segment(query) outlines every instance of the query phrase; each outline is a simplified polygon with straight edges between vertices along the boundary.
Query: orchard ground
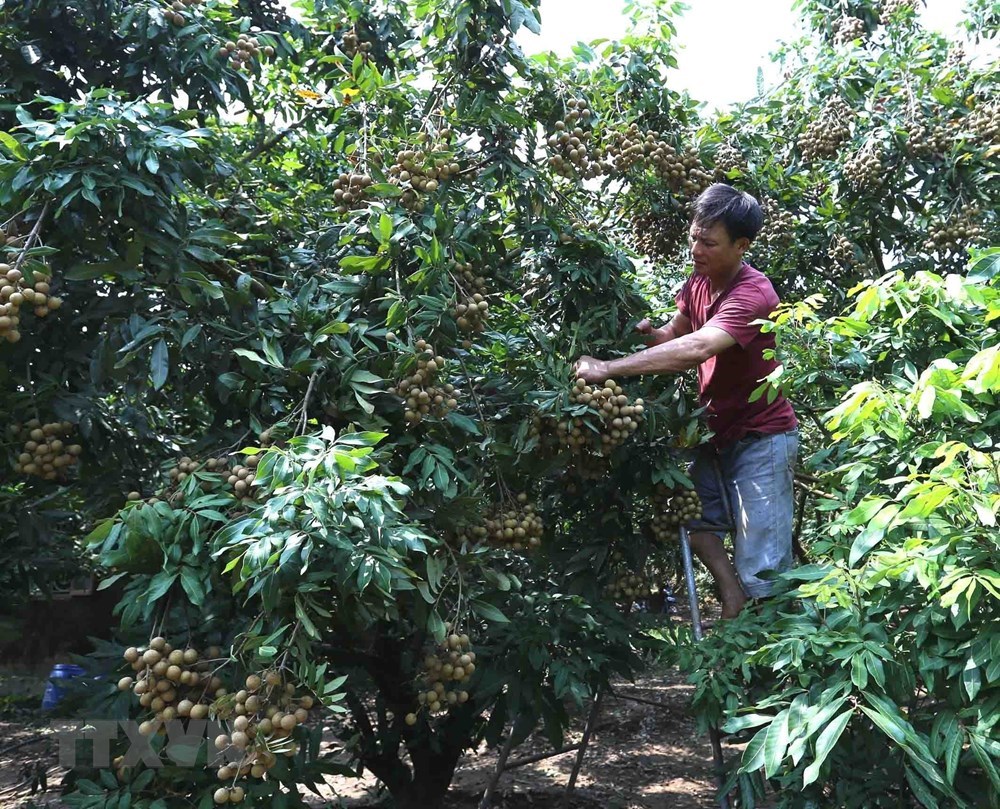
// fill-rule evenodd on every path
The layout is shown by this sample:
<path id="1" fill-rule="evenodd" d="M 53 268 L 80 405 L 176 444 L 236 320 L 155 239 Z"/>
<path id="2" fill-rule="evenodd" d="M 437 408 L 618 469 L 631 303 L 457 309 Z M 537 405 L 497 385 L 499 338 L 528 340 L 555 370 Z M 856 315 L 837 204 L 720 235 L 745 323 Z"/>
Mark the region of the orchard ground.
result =
<path id="1" fill-rule="evenodd" d="M 692 809 L 715 806 L 712 753 L 707 734 L 699 733 L 689 710 L 692 688 L 676 670 L 657 666 L 633 683 L 617 682 L 615 695 L 606 697 L 580 772 L 571 807 L 575 809 Z M 59 796 L 59 784 L 67 771 L 58 767 L 55 741 L 44 733 L 48 723 L 32 706 L 39 703 L 44 685 L 45 670 L 37 668 L 32 672 L 6 670 L 0 674 L 0 693 L 18 692 L 16 698 L 6 696 L 0 725 L 0 808 L 65 807 Z M 511 809 L 556 806 L 562 801 L 575 759 L 575 750 L 505 772 L 495 793 L 493 806 Z M 475 809 L 495 769 L 498 750 L 482 747 L 462 760 L 446 805 L 455 809 Z M 362 778 L 330 777 L 320 796 L 308 794 L 311 806 L 362 809 L 379 806 L 384 796 L 374 778 L 367 772 Z M 543 736 L 537 735 L 513 752 L 511 762 L 552 750 Z M 567 747 L 580 741 L 586 716 L 578 717 L 566 739 Z M 48 791 L 31 793 L 31 782 L 37 773 L 46 772 Z M 673 622 L 688 621 L 687 613 L 671 616 Z M 743 747 L 726 746 L 727 759 Z M 713 602 L 708 611 L 710 618 L 719 611 Z M 334 738 L 333 725 L 328 725 L 330 740 Z"/>

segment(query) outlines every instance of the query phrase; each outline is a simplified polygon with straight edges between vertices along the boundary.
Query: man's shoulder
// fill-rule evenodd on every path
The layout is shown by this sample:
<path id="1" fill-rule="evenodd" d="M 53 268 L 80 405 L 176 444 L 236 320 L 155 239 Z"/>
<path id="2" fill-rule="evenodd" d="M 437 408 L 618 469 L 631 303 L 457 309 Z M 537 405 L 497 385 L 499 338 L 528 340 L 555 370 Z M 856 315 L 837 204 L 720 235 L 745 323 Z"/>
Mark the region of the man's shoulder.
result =
<path id="1" fill-rule="evenodd" d="M 763 272 L 746 263 L 744 269 L 734 286 L 734 292 L 738 289 L 740 293 L 760 296 L 765 301 L 778 300 L 778 296 L 770 279 Z"/>

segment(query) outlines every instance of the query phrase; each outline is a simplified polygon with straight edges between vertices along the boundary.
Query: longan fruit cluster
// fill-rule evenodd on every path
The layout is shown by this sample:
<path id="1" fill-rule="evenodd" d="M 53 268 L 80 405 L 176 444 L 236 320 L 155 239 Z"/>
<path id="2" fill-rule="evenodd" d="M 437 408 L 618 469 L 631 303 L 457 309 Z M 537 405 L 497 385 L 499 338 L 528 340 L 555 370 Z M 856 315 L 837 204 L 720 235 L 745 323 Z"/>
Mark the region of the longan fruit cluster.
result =
<path id="1" fill-rule="evenodd" d="M 885 176 L 885 167 L 882 151 L 880 147 L 870 142 L 860 149 L 854 152 L 844 161 L 844 174 L 848 181 L 857 191 L 874 191 L 883 185 Z"/>
<path id="2" fill-rule="evenodd" d="M 917 7 L 917 0 L 885 0 L 880 11 L 880 20 L 883 25 L 887 24 L 903 11 L 911 13 L 915 12 Z"/>
<path id="3" fill-rule="evenodd" d="M 723 143 L 718 146 L 715 155 L 715 169 L 716 177 L 720 179 L 726 178 L 730 172 L 736 170 L 745 173 L 748 169 L 746 160 L 741 151 L 730 143 Z"/>
<path id="4" fill-rule="evenodd" d="M 196 8 L 202 4 L 205 0 L 174 0 L 167 4 L 165 15 L 168 20 L 178 26 L 184 25 L 186 21 L 183 12 L 190 8 Z"/>
<path id="5" fill-rule="evenodd" d="M 647 167 L 647 156 L 651 154 L 655 147 L 656 135 L 653 131 L 640 132 L 637 124 L 633 123 L 624 131 L 615 131 L 610 134 L 605 150 L 610 168 L 609 173 L 613 172 L 624 173 L 637 166 L 644 171 Z"/>
<path id="6" fill-rule="evenodd" d="M 308 713 L 315 703 L 311 695 L 296 696 L 295 684 L 285 681 L 280 672 L 272 670 L 248 675 L 245 687 L 234 694 L 224 694 L 216 700 L 214 707 L 217 717 L 229 722 L 230 732 L 216 738 L 214 744 L 218 751 L 236 750 L 243 754 L 240 762 L 222 765 L 216 773 L 220 781 L 228 781 L 247 776 L 261 780 L 276 763 L 278 753 L 291 757 L 297 753 L 297 745 L 292 739 L 295 728 L 308 722 Z M 222 802 L 216 792 L 216 803 Z M 229 796 L 228 802 L 236 802 Z"/>
<path id="7" fill-rule="evenodd" d="M 452 314 L 456 319 L 456 324 L 459 330 L 467 334 L 476 334 L 484 332 L 489 312 L 489 304 L 485 297 L 487 287 L 485 277 L 476 275 L 472 264 L 452 261 L 452 271 L 455 275 L 458 298 L 456 305 L 452 309 Z M 471 348 L 471 341 L 466 340 L 464 344 L 466 348 Z"/>
<path id="8" fill-rule="evenodd" d="M 624 172 L 636 166 L 643 170 L 650 170 L 676 194 L 693 198 L 713 182 L 713 175 L 705 170 L 697 150 L 693 147 L 679 149 L 661 138 L 658 132 L 651 130 L 641 132 L 636 124 L 632 123 L 625 132 L 615 132 L 606 150 L 608 159 L 613 164 L 615 172 Z"/>
<path id="9" fill-rule="evenodd" d="M 469 701 L 469 692 L 461 687 L 468 683 L 476 669 L 476 653 L 472 651 L 469 635 L 451 632 L 442 643 L 424 658 L 419 679 L 422 690 L 417 693 L 418 712 L 426 707 L 430 715 L 439 715 L 447 712 L 451 707 Z M 403 720 L 411 727 L 417 723 L 417 712 L 410 712 Z"/>
<path id="10" fill-rule="evenodd" d="M 58 309 L 62 304 L 62 299 L 50 295 L 50 275 L 35 272 L 32 282 L 28 282 L 19 270 L 4 263 L 0 263 L 0 338 L 12 343 L 18 342 L 21 338 L 20 325 L 20 310 L 25 303 L 31 306 L 36 317 L 43 318 L 48 316 L 49 312 Z"/>
<path id="11" fill-rule="evenodd" d="M 679 526 L 702 517 L 702 509 L 700 499 L 695 491 L 686 489 L 673 490 L 662 484 L 656 484 L 651 500 L 653 515 L 651 521 L 651 528 L 654 539 L 663 543 L 679 540 Z"/>
<path id="12" fill-rule="evenodd" d="M 161 723 L 181 718 L 207 719 L 211 711 L 212 701 L 226 693 L 222 680 L 211 672 L 215 662 L 223 655 L 219 647 L 210 647 L 203 655 L 193 648 L 175 648 L 162 637 L 152 638 L 146 648 L 130 647 L 124 651 L 123 658 L 131 667 L 136 676 L 123 676 L 118 683 L 119 690 L 130 691 L 137 696 L 141 706 L 153 712 L 153 716 L 140 724 L 139 731 L 144 735 L 154 734 Z"/>
<path id="13" fill-rule="evenodd" d="M 275 49 L 269 45 L 261 46 L 256 37 L 241 34 L 236 41 L 229 40 L 219 48 L 218 54 L 220 58 L 229 59 L 232 66 L 237 69 L 247 68 L 255 59 L 259 59 L 261 51 L 268 57 L 274 57 Z"/>
<path id="14" fill-rule="evenodd" d="M 544 522 L 537 512 L 535 504 L 529 501 L 527 493 L 522 492 L 517 495 L 514 501 L 497 507 L 488 517 L 485 523 L 486 537 L 491 544 L 507 547 L 515 551 L 534 550 L 540 546 L 544 530 Z"/>
<path id="15" fill-rule="evenodd" d="M 15 473 L 38 477 L 48 481 L 58 480 L 64 475 L 67 468 L 77 463 L 83 447 L 75 443 L 70 443 L 70 437 L 73 433 L 73 424 L 67 421 L 44 423 L 37 419 L 32 419 L 23 425 L 15 424 L 10 425 L 9 431 L 15 438 L 24 442 L 14 467 Z"/>
<path id="16" fill-rule="evenodd" d="M 419 212 L 424 210 L 425 202 L 421 194 L 432 194 L 438 190 L 441 183 L 449 180 L 462 173 L 462 167 L 448 148 L 446 141 L 452 137 L 452 130 L 442 130 L 438 135 L 444 142 L 434 145 L 425 132 L 418 133 L 415 147 L 402 149 L 397 152 L 394 163 L 388 169 L 389 181 L 403 189 L 399 202 L 405 208 Z"/>
<path id="17" fill-rule="evenodd" d="M 563 119 L 555 122 L 553 131 L 546 140 L 548 148 L 553 152 L 548 161 L 551 168 L 560 175 L 570 177 L 576 172 L 587 178 L 598 176 L 601 172 L 601 166 L 592 163 L 592 155 L 587 151 L 592 135 L 590 127 L 591 112 L 584 98 L 571 98 L 566 101 L 566 113 Z"/>
<path id="18" fill-rule="evenodd" d="M 797 143 L 804 160 L 809 162 L 822 158 L 835 156 L 843 142 L 850 137 L 850 130 L 847 122 L 851 116 L 850 106 L 839 96 L 833 96 L 826 101 L 819 117 L 810 122 L 803 133 L 799 137 Z"/>
<path id="19" fill-rule="evenodd" d="M 978 106 L 970 115 L 968 121 L 969 128 L 983 144 L 990 146 L 996 145 L 1000 140 L 1000 102 L 994 102 Z"/>
<path id="20" fill-rule="evenodd" d="M 119 679 L 118 688 L 123 691 L 131 690 L 138 698 L 141 706 L 152 711 L 153 716 L 140 724 L 139 731 L 144 735 L 155 734 L 163 723 L 186 718 L 205 720 L 211 715 L 230 724 L 231 731 L 216 738 L 214 743 L 218 751 L 234 748 L 243 754 L 237 764 L 225 764 L 216 772 L 219 780 L 228 781 L 243 777 L 262 778 L 277 762 L 277 754 L 294 755 L 297 749 L 291 737 L 296 727 L 306 722 L 314 700 L 308 695 L 296 698 L 294 684 L 285 682 L 280 672 L 274 670 L 248 675 L 243 689 L 231 694 L 216 672 L 223 652 L 217 647 L 210 647 L 203 654 L 192 648 L 175 649 L 162 637 L 154 637 L 146 648 L 129 647 L 122 656 L 136 674 Z M 242 797 L 241 787 L 230 787 L 224 800 L 220 800 L 221 790 L 216 793 L 215 803 L 240 802 Z"/>
<path id="21" fill-rule="evenodd" d="M 466 332 L 479 332 L 483 331 L 474 327 L 474 320 L 485 320 L 489 313 L 489 304 L 483 298 L 486 293 L 486 278 L 481 275 L 476 275 L 474 266 L 468 262 L 463 262 L 453 259 L 451 263 L 451 271 L 460 296 L 464 296 L 466 309 L 462 311 L 457 310 L 461 307 L 457 306 L 451 312 L 458 318 L 465 316 L 467 323 L 458 322 L 458 328 Z M 478 309 L 480 313 L 475 313 L 472 309 Z M 479 300 L 474 299 L 478 293 Z"/>
<path id="22" fill-rule="evenodd" d="M 351 210 L 364 207 L 367 202 L 367 189 L 374 184 L 373 178 L 366 172 L 345 173 L 345 172 L 340 174 L 333 184 L 333 194 L 337 213 L 346 214 Z"/>
<path id="23" fill-rule="evenodd" d="M 843 15 L 838 19 L 834 25 L 834 42 L 838 44 L 844 44 L 852 42 L 858 39 L 864 39 L 867 33 L 865 23 L 859 18 L 848 15 Z"/>
<path id="24" fill-rule="evenodd" d="M 755 261 L 759 261 L 765 264 L 781 255 L 792 243 L 794 237 L 795 223 L 795 218 L 792 213 L 780 207 L 776 201 L 765 196 L 761 201 L 764 214 L 764 222 L 760 232 L 750 248 Z"/>
<path id="25" fill-rule="evenodd" d="M 168 475 L 171 482 L 178 484 L 183 482 L 190 475 L 197 471 L 201 468 L 201 463 L 187 456 L 183 456 L 176 465 L 169 470 Z"/>
<path id="26" fill-rule="evenodd" d="M 346 55 L 352 59 L 360 52 L 366 58 L 368 57 L 372 48 L 372 43 L 367 41 L 362 41 L 355 30 L 350 30 L 345 33 L 342 39 L 341 48 Z"/>
<path id="27" fill-rule="evenodd" d="M 260 462 L 260 455 L 246 456 L 244 463 L 237 463 L 230 469 L 230 460 L 224 457 L 210 458 L 203 460 L 194 459 L 185 455 L 169 470 L 168 475 L 171 487 L 182 483 L 191 475 L 199 471 L 214 473 L 220 475 L 223 483 L 231 489 L 233 494 L 244 502 L 249 502 L 254 496 L 253 481 L 255 470 Z M 261 446 L 267 446 L 271 443 L 269 431 L 265 431 L 260 438 Z M 210 490 L 217 485 L 211 480 L 204 480 L 200 482 L 203 489 Z M 143 499 L 138 492 L 131 492 L 126 499 L 133 500 Z M 158 498 L 152 497 L 146 502 L 155 503 Z M 181 493 L 177 492 L 174 496 L 179 497 Z"/>
<path id="28" fill-rule="evenodd" d="M 831 261 L 835 264 L 848 267 L 854 266 L 858 263 L 855 247 L 851 241 L 841 234 L 835 234 L 831 241 L 828 251 L 828 255 Z"/>
<path id="29" fill-rule="evenodd" d="M 421 339 L 416 342 L 417 355 L 416 370 L 410 375 L 401 380 L 392 390 L 403 398 L 405 403 L 404 418 L 408 425 L 418 425 L 426 416 L 431 415 L 441 418 L 457 406 L 456 389 L 450 382 L 440 386 L 434 384 L 439 374 L 445 370 L 445 361 L 443 357 L 435 355 L 433 347 L 425 340 Z"/>
<path id="30" fill-rule="evenodd" d="M 576 453 L 594 445 L 599 454 L 604 454 L 622 444 L 640 425 L 644 411 L 644 401 L 638 397 L 633 403 L 614 380 L 608 380 L 602 385 L 591 386 L 580 377 L 570 391 L 570 404 L 584 405 L 600 417 L 599 431 L 595 433 L 587 427 L 583 418 L 579 416 L 562 421 L 556 426 L 560 440 Z"/>
<path id="31" fill-rule="evenodd" d="M 679 212 L 657 214 L 650 213 L 634 216 L 631 223 L 632 239 L 636 250 L 654 260 L 665 261 L 673 257 L 684 242 L 687 232 L 687 221 Z"/>
<path id="32" fill-rule="evenodd" d="M 252 487 L 256 469 L 260 462 L 260 455 L 247 456 L 245 464 L 236 464 L 228 475 L 225 475 L 226 469 L 225 459 L 211 459 L 207 463 L 205 468 L 209 471 L 217 471 L 222 472 L 228 485 L 232 487 L 234 494 L 241 498 L 249 498 L 252 494 Z M 218 465 L 213 469 L 213 460 Z"/>
<path id="33" fill-rule="evenodd" d="M 951 149 L 952 137 L 946 126 L 942 124 L 930 122 L 922 118 L 914 118 L 907 123 L 904 130 L 906 137 L 904 149 L 911 155 L 919 157 L 926 157 L 934 155 L 943 155 Z"/>
<path id="34" fill-rule="evenodd" d="M 560 448 L 560 442 L 556 435 L 557 419 L 550 414 L 534 413 L 529 423 L 526 436 L 527 440 L 536 439 L 538 448 L 543 448 L 547 451 L 558 452 Z"/>
<path id="35" fill-rule="evenodd" d="M 621 573 L 605 586 L 605 594 L 614 601 L 627 602 L 648 598 L 658 590 L 643 571 L 635 573 Z"/>
<path id="36" fill-rule="evenodd" d="M 488 534 L 487 530 L 484 524 L 470 524 L 456 527 L 453 533 L 447 533 L 446 536 L 452 546 L 459 550 L 464 542 L 473 547 L 487 538 Z"/>
<path id="37" fill-rule="evenodd" d="M 984 236 L 985 230 L 977 221 L 981 214 L 980 209 L 975 205 L 967 203 L 957 212 L 945 220 L 940 220 L 930 225 L 928 238 L 925 242 L 924 249 L 929 252 L 947 252 L 964 253 L 966 245 L 978 241 Z"/>
<path id="38" fill-rule="evenodd" d="M 667 153 L 653 164 L 655 174 L 664 180 L 674 192 L 683 194 L 692 199 L 713 182 L 714 178 L 711 172 L 706 171 L 696 149 L 690 146 L 684 152 L 674 152 L 670 144 L 662 143 L 661 148 Z M 657 153 L 653 152 L 654 159 Z"/>

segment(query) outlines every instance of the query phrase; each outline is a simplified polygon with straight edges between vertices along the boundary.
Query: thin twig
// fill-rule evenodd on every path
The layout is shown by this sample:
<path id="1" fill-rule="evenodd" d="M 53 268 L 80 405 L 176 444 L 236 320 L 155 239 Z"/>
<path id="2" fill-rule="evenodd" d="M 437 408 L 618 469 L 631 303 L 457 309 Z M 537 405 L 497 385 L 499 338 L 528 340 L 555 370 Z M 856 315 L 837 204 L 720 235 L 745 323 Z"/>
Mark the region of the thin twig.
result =
<path id="1" fill-rule="evenodd" d="M 308 405 L 318 376 L 323 372 L 319 371 L 315 371 L 310 377 L 306 393 L 301 404 L 301 415 L 299 429 L 297 434 L 305 434 L 308 421 Z"/>
<path id="2" fill-rule="evenodd" d="M 610 693 L 615 698 L 639 703 L 661 708 L 668 710 L 674 710 L 674 707 L 661 702 L 631 695 L 612 690 Z"/>
<path id="3" fill-rule="evenodd" d="M 27 238 L 15 264 L 14 269 L 20 271 L 29 251 L 37 239 L 44 219 L 51 203 L 51 200 L 47 200 L 44 205 L 32 230 Z"/>
<path id="4" fill-rule="evenodd" d="M 46 739 L 47 737 L 55 735 L 52 731 L 48 732 L 41 732 L 37 735 L 19 741 L 0 749 L 0 757 L 20 748 Z"/>
<path id="5" fill-rule="evenodd" d="M 793 484 L 804 491 L 817 497 L 820 497 L 826 499 L 836 499 L 833 495 L 829 494 L 810 486 L 803 482 L 796 479 Z"/>
<path id="6" fill-rule="evenodd" d="M 561 755 L 577 750 L 581 747 L 581 743 L 577 743 L 572 745 L 555 750 L 523 757 L 505 764 L 504 771 L 507 771 Z"/>

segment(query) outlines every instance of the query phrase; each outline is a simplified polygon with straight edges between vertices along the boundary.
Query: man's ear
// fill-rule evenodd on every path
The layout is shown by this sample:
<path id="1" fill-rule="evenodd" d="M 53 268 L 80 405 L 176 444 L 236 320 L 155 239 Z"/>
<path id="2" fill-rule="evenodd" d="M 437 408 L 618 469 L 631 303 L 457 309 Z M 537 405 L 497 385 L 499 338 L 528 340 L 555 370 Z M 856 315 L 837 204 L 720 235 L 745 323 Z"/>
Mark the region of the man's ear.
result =
<path id="1" fill-rule="evenodd" d="M 741 255 L 746 252 L 749 248 L 751 243 L 750 239 L 746 237 L 740 237 L 735 241 L 734 246 L 739 250 Z"/>

